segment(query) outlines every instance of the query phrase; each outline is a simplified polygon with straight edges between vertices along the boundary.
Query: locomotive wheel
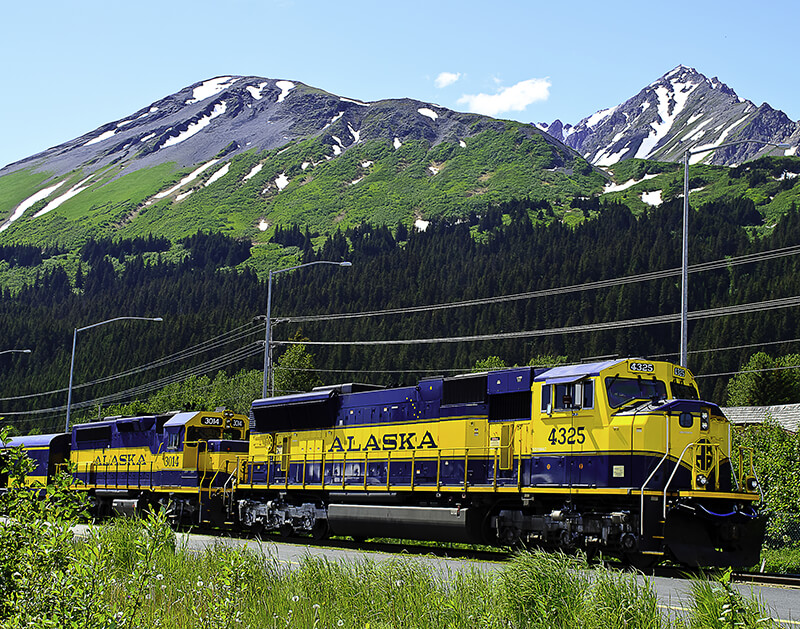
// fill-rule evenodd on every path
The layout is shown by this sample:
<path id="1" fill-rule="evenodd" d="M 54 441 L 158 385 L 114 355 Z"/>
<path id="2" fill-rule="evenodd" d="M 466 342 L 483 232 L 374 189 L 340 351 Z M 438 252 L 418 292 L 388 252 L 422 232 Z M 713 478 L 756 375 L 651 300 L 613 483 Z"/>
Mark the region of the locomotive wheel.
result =
<path id="1" fill-rule="evenodd" d="M 329 534 L 329 530 L 328 521 L 320 519 L 321 520 L 316 520 L 312 528 L 311 533 L 312 538 L 316 541 L 320 541 L 328 538 Z"/>
<path id="2" fill-rule="evenodd" d="M 631 570 L 635 570 L 644 573 L 650 573 L 660 560 L 659 556 L 641 554 L 643 553 L 625 553 L 623 556 L 623 561 L 626 567 Z"/>

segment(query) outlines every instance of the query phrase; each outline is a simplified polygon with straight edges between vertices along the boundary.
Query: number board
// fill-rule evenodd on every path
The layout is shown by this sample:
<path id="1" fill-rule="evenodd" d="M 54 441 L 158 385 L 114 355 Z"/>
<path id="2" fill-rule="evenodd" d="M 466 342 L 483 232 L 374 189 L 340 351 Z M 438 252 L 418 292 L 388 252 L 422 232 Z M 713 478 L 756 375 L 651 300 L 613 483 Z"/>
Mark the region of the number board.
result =
<path id="1" fill-rule="evenodd" d="M 204 426 L 223 426 L 223 418 L 218 417 L 205 416 L 201 418 L 200 424 Z"/>
<path id="2" fill-rule="evenodd" d="M 232 428 L 244 428 L 245 424 L 244 420 L 233 418 L 235 419 L 230 419 L 228 422 L 228 426 Z"/>
<path id="3" fill-rule="evenodd" d="M 655 371 L 655 367 L 653 364 L 641 362 L 630 362 L 629 367 L 630 371 L 634 372 L 645 373 L 651 373 Z"/>

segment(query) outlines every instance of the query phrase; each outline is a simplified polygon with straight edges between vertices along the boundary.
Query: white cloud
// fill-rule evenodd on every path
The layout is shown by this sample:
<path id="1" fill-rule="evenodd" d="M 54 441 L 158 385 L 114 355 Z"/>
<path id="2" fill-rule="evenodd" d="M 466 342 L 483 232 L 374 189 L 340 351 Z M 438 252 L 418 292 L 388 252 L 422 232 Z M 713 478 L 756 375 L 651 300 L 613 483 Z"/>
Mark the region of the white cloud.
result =
<path id="1" fill-rule="evenodd" d="M 438 88 L 443 88 L 453 84 L 460 78 L 461 74 L 462 73 L 442 72 L 437 77 L 435 80 L 435 86 Z"/>
<path id="2" fill-rule="evenodd" d="M 535 102 L 547 100 L 549 96 L 550 80 L 534 78 L 522 81 L 510 87 L 503 88 L 497 94 L 465 94 L 457 102 L 467 104 L 470 112 L 493 116 L 510 111 L 523 111 L 529 105 Z"/>

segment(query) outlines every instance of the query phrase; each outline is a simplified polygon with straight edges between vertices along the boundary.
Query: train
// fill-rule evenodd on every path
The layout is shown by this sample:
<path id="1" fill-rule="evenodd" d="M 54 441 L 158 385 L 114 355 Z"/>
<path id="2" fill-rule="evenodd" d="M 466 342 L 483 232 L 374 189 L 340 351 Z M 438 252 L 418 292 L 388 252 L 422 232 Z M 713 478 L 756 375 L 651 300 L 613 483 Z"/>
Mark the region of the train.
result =
<path id="1" fill-rule="evenodd" d="M 644 570 L 666 559 L 689 567 L 746 567 L 758 564 L 766 521 L 752 451 L 740 448 L 733 453 L 731 426 L 718 405 L 701 400 L 693 373 L 674 363 L 634 358 L 547 367 L 515 367 L 449 377 L 422 378 L 415 386 L 388 388 L 356 383 L 320 387 L 308 392 L 254 400 L 248 416 L 223 409 L 133 417 L 115 417 L 73 426 L 70 433 L 12 438 L 4 447 L 22 447 L 37 464 L 25 483 L 42 486 L 60 469 L 69 468 L 75 491 L 85 491 L 96 516 L 139 513 L 145 509 L 164 508 L 176 525 L 201 525 L 314 537 L 391 538 L 527 547 L 613 556 Z"/>

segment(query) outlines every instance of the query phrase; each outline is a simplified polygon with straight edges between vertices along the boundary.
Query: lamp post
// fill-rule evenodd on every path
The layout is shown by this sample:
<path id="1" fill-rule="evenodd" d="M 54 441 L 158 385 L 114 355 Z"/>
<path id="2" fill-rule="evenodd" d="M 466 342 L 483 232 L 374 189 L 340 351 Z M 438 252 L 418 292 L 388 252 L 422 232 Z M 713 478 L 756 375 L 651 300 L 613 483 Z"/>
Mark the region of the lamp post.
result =
<path id="1" fill-rule="evenodd" d="M 68 390 L 68 396 L 65 427 L 65 432 L 69 431 L 71 408 L 72 393 L 75 353 L 76 349 L 77 333 L 83 331 L 109 323 L 122 320 L 138 320 L 160 322 L 164 321 L 161 317 L 153 318 L 148 317 L 122 316 L 103 321 L 79 328 L 74 329 Z"/>
<path id="2" fill-rule="evenodd" d="M 9 350 L 4 350 L 0 351 L 0 354 L 11 353 L 24 353 L 29 354 L 33 350 L 27 349 L 7 349 Z"/>
<path id="3" fill-rule="evenodd" d="M 684 153 L 683 159 L 684 165 L 684 187 L 682 245 L 681 290 L 681 319 L 679 365 L 687 367 L 688 312 L 688 228 L 689 206 L 689 162 L 691 156 L 736 145 L 751 143 L 771 146 L 783 149 L 790 148 L 788 144 L 775 143 L 767 141 L 747 139 L 734 141 L 714 146 L 696 149 L 687 149 Z"/>
<path id="4" fill-rule="evenodd" d="M 271 373 L 272 369 L 271 352 L 272 337 L 271 328 L 271 305 L 272 283 L 273 275 L 294 270 L 305 267 L 321 264 L 331 265 L 345 267 L 349 267 L 353 264 L 348 261 L 337 262 L 331 261 L 315 261 L 294 266 L 276 270 L 269 270 L 268 291 L 266 309 L 266 323 L 265 344 L 264 367 L 262 394 L 263 399 L 273 394 Z"/>

